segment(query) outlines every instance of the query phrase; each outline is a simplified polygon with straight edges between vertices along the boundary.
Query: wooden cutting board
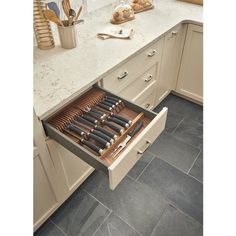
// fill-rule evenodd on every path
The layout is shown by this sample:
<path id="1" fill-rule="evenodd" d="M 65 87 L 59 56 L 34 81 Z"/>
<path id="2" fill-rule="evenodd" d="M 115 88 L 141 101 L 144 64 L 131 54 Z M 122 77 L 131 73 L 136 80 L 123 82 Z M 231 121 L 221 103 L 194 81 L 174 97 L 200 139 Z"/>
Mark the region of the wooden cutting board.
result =
<path id="1" fill-rule="evenodd" d="M 181 1 L 187 2 L 200 5 L 203 5 L 203 0 L 178 0 Z"/>

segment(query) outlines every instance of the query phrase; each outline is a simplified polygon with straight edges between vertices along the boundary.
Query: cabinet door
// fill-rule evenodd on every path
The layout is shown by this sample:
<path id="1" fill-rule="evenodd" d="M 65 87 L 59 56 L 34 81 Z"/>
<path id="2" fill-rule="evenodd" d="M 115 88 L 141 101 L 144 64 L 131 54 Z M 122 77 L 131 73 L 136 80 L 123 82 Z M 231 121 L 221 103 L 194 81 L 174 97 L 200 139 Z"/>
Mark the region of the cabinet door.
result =
<path id="1" fill-rule="evenodd" d="M 158 79 L 157 90 L 156 105 L 158 105 L 170 92 L 170 91 L 174 89 L 177 78 L 181 55 L 183 47 L 185 33 L 186 31 L 186 25 L 179 25 L 173 30 L 165 36 L 164 47 L 162 59 L 161 64 L 160 74 Z"/>
<path id="2" fill-rule="evenodd" d="M 41 122 L 37 118 L 34 113 L 34 159 L 33 163 L 34 171 L 34 184 L 33 188 L 34 192 L 33 200 L 34 208 L 34 231 L 59 207 L 60 203 L 60 183 L 58 183 L 54 166 L 50 155 L 45 143 L 45 139 Z"/>
<path id="3" fill-rule="evenodd" d="M 66 198 L 73 193 L 74 190 L 92 173 L 94 169 L 89 165 L 82 160 L 77 157 L 71 152 L 64 148 L 63 146 L 51 139 L 47 139 L 47 145 L 48 147 L 53 160 L 56 171 L 58 173 L 58 177 L 60 182 L 64 189 L 64 198 Z"/>
<path id="4" fill-rule="evenodd" d="M 47 174 L 44 167 L 42 157 L 40 153 L 38 151 L 37 147 L 34 147 L 34 229 L 35 231 L 58 206 L 58 201 Z"/>
<path id="5" fill-rule="evenodd" d="M 176 90 L 179 93 L 185 96 L 202 103 L 203 101 L 203 28 L 200 26 L 189 24 L 182 58 L 179 74 Z"/>

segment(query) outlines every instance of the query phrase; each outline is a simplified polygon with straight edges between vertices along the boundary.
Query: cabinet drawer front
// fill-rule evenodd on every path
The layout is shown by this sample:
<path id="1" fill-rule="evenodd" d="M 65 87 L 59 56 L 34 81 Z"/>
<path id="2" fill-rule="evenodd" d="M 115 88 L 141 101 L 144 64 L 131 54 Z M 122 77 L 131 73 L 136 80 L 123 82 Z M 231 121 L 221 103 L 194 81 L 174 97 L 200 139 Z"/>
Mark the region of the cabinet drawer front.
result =
<path id="1" fill-rule="evenodd" d="M 127 151 L 123 152 L 119 159 L 118 159 L 108 168 L 109 170 L 109 180 L 110 188 L 113 190 L 127 174 L 129 171 L 141 157 L 142 155 L 145 151 L 154 141 L 161 133 L 164 130 L 167 116 L 167 108 L 163 108 L 163 109 L 156 117 L 135 140 L 132 143 L 126 150 Z"/>
<path id="2" fill-rule="evenodd" d="M 134 81 L 139 76 L 142 74 L 161 59 L 163 43 L 164 41 L 165 40 L 161 39 L 160 40 L 152 45 L 145 49 L 137 55 L 132 58 L 131 58 L 117 69 L 104 78 L 103 77 L 103 82 L 104 88 L 114 92 L 117 93 L 121 92 L 124 88 Z"/>
<path id="3" fill-rule="evenodd" d="M 75 141 L 59 130 L 54 127 L 50 122 L 50 117 L 48 121 L 44 121 L 45 130 L 48 136 L 56 141 L 73 153 L 78 157 L 83 160 L 96 169 L 104 172 L 108 176 L 110 183 L 110 188 L 113 190 L 124 177 L 142 155 L 143 153 L 137 154 L 137 148 L 142 152 L 151 144 L 147 144 L 147 140 L 151 143 L 156 139 L 165 127 L 165 123 L 167 114 L 167 108 L 163 108 L 161 112 L 157 114 L 153 112 L 147 110 L 109 92 L 101 89 L 98 89 L 106 92 L 106 95 L 115 97 L 116 98 L 122 99 L 126 106 L 123 112 L 130 112 L 130 116 L 136 117 L 136 113 L 137 114 L 143 113 L 143 126 L 139 133 L 131 139 L 122 152 L 113 159 L 113 153 L 111 149 L 107 156 L 97 156 Z M 119 142 L 117 140 L 117 145 L 122 142 L 122 138 Z M 60 116 L 65 113 L 59 111 Z M 122 137 L 125 138 L 126 134 Z M 70 103 L 69 106 L 73 106 Z"/>
<path id="4" fill-rule="evenodd" d="M 151 86 L 147 88 L 136 96 L 132 101 L 133 102 L 138 105 L 146 109 L 151 110 L 153 109 L 155 105 L 155 101 L 156 91 L 155 92 L 157 85 L 157 81 L 154 81 Z"/>
<path id="5" fill-rule="evenodd" d="M 157 66 L 155 65 L 143 74 L 137 79 L 123 90 L 121 91 L 119 95 L 126 98 L 126 99 L 133 100 L 136 96 L 137 98 L 137 94 L 139 94 L 146 89 L 153 86 L 156 81 L 156 70 Z"/>

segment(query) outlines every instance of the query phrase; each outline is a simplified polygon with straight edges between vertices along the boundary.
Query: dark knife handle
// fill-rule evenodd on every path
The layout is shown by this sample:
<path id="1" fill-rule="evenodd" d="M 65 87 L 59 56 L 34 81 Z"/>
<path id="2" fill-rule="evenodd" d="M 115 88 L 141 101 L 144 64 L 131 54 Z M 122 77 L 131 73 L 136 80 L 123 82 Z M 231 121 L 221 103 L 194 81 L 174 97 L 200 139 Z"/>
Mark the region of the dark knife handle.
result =
<path id="1" fill-rule="evenodd" d="M 111 100 L 107 98 L 106 98 L 103 100 L 116 106 L 120 105 L 119 104 L 119 103 L 113 100 Z"/>
<path id="2" fill-rule="evenodd" d="M 80 141 L 82 145 L 85 145 L 91 149 L 96 152 L 100 155 L 101 155 L 103 151 L 104 150 L 94 144 L 90 142 L 83 139 Z"/>
<path id="3" fill-rule="evenodd" d="M 118 136 L 114 134 L 99 126 L 95 128 L 97 129 L 95 130 L 97 130 L 105 134 L 113 139 L 116 139 L 117 137 Z"/>
<path id="4" fill-rule="evenodd" d="M 86 124 L 93 127 L 96 127 L 94 124 L 87 120 L 79 116 L 78 117 L 77 115 L 76 120 L 81 122 L 82 123 Z"/>
<path id="5" fill-rule="evenodd" d="M 89 133 L 89 137 L 93 138 L 95 140 L 99 143 L 103 145 L 103 146 L 107 148 L 110 147 L 110 143 L 105 140 L 102 138 L 92 133 Z"/>
<path id="6" fill-rule="evenodd" d="M 117 114 L 112 114 L 111 116 L 116 118 L 125 122 L 125 123 L 132 124 L 132 121 L 125 118 Z"/>
<path id="7" fill-rule="evenodd" d="M 96 125 L 98 123 L 98 119 L 97 121 L 96 119 L 91 117 L 87 115 L 82 115 L 81 117 L 90 122 Z"/>
<path id="8" fill-rule="evenodd" d="M 143 121 L 139 121 L 133 130 L 131 132 L 130 131 L 128 135 L 132 137 L 141 129 L 143 125 Z"/>
<path id="9" fill-rule="evenodd" d="M 103 115 L 105 114 L 103 113 L 102 112 L 97 110 L 98 109 L 92 108 L 89 110 L 91 111 L 98 114 L 102 116 Z"/>
<path id="10" fill-rule="evenodd" d="M 101 115 L 97 113 L 92 111 L 85 112 L 87 113 L 87 114 L 94 117 L 98 119 L 102 119 L 102 115 Z"/>
<path id="11" fill-rule="evenodd" d="M 114 117 L 109 117 L 108 119 L 113 122 L 116 123 L 121 126 L 125 128 L 129 127 L 129 124 Z"/>
<path id="12" fill-rule="evenodd" d="M 78 135 L 82 136 L 86 133 L 84 131 L 77 127 L 71 124 L 67 126 L 68 129 L 76 133 L 76 134 L 80 134 Z"/>
<path id="13" fill-rule="evenodd" d="M 112 109 L 112 108 L 106 105 L 99 103 L 96 105 L 108 111 L 111 111 Z"/>
<path id="14" fill-rule="evenodd" d="M 105 134 L 97 130 L 93 130 L 95 129 L 91 130 L 91 134 L 92 133 L 98 136 L 111 143 L 112 145 L 114 143 L 114 139 L 113 139 Z"/>
<path id="15" fill-rule="evenodd" d="M 115 105 L 110 103 L 106 101 L 102 101 L 101 104 L 103 104 L 113 109 L 115 108 Z"/>
<path id="16" fill-rule="evenodd" d="M 124 129 L 120 128 L 113 124 L 107 121 L 103 121 L 104 124 L 112 129 L 118 133 L 122 134 L 124 131 Z"/>
<path id="17" fill-rule="evenodd" d="M 111 100 L 115 101 L 119 103 L 122 103 L 122 100 L 109 96 L 107 96 L 105 97 Z"/>

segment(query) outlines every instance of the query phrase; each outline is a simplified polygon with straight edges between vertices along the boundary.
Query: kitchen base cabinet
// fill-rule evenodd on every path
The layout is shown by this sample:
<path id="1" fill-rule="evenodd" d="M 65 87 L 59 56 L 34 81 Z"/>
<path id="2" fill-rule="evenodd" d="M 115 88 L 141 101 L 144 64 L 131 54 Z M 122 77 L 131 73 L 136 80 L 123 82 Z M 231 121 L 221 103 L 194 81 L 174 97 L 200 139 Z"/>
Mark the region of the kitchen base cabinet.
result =
<path id="1" fill-rule="evenodd" d="M 36 230 L 57 208 L 59 203 L 57 199 L 56 195 L 51 184 L 42 162 L 41 156 L 36 147 L 35 146 L 34 167 L 34 219 L 34 230 Z"/>
<path id="2" fill-rule="evenodd" d="M 177 83 L 176 88 L 176 92 L 177 92 L 185 96 L 202 103 L 203 101 L 203 27 L 197 25 L 189 24 L 188 27 L 186 39 L 183 54 Z"/>
<path id="3" fill-rule="evenodd" d="M 63 198 L 66 198 L 73 193 L 76 188 L 93 172 L 94 168 L 93 168 L 82 160 L 66 149 L 58 143 L 51 139 L 47 139 L 47 145 L 51 155 L 56 171 L 58 175 L 59 180 L 64 187 L 63 192 Z"/>
<path id="4" fill-rule="evenodd" d="M 178 74 L 182 52 L 183 48 L 187 25 L 185 24 L 181 24 L 176 27 L 168 33 L 166 35 L 164 41 L 164 45 L 161 63 L 160 72 L 157 83 L 156 100 L 156 105 L 158 105 L 175 87 L 176 82 Z"/>
<path id="5" fill-rule="evenodd" d="M 168 108 L 164 107 L 159 113 L 154 113 L 105 90 L 98 87 L 94 86 L 85 93 L 77 98 L 72 102 L 52 116 L 43 121 L 46 132 L 49 138 L 48 143 L 50 150 L 60 150 L 64 155 L 52 154 L 56 170 L 64 172 L 65 179 L 60 180 L 67 183 L 68 189 L 73 188 L 76 178 L 75 179 L 76 169 L 79 172 L 80 165 L 76 167 L 75 163 L 71 162 L 67 171 L 65 163 L 68 161 L 68 156 L 64 154 L 66 149 L 74 154 L 72 160 L 82 160 L 88 164 L 83 166 L 86 168 L 89 164 L 96 169 L 102 171 L 108 176 L 110 189 L 114 190 L 135 164 L 141 157 L 147 148 L 152 144 L 165 128 Z M 108 98 L 112 100 L 119 101 L 119 111 L 112 110 L 117 115 L 131 121 L 130 125 L 121 127 L 123 123 L 118 127 L 117 119 L 110 121 L 111 117 L 104 121 L 100 121 L 96 123 L 99 127 L 113 134 L 116 134 L 116 138 L 109 143 L 100 137 L 104 137 L 104 132 L 96 135 L 86 132 L 93 132 L 94 130 L 87 131 L 84 127 L 85 122 L 88 126 L 92 126 L 82 118 L 85 114 L 81 111 L 82 107 L 87 107 L 88 105 L 94 109 L 99 109 L 100 112 L 105 111 L 100 108 L 101 102 Z M 119 146 L 126 140 L 131 140 L 125 144 L 123 149 Z M 96 132 L 97 126 L 93 126 Z M 53 148 L 54 144 L 58 147 Z M 141 124 L 138 129 L 138 124 Z M 132 135 L 135 130 L 137 131 Z M 84 136 L 84 132 L 87 134 Z"/>
<path id="6" fill-rule="evenodd" d="M 42 124 L 34 114 L 34 231 L 38 229 L 47 219 L 77 188 L 92 172 L 94 169 L 70 152 L 54 141 L 49 139 L 45 141 L 46 137 L 45 137 Z"/>
<path id="7" fill-rule="evenodd" d="M 45 143 L 45 139 L 41 123 L 37 118 L 34 113 L 34 159 L 33 163 L 34 177 L 34 186 L 33 190 L 34 192 L 33 196 L 34 204 L 34 215 L 33 219 L 34 225 L 34 231 L 58 208 L 60 204 L 60 200 L 58 196 L 58 192 L 60 192 L 60 186 L 56 179 L 57 179 L 56 174 L 51 157 L 49 153 Z"/>
<path id="8" fill-rule="evenodd" d="M 136 100 L 139 95 L 143 93 L 143 91 L 154 84 L 158 77 L 159 73 L 163 47 L 164 41 L 163 37 L 154 42 L 150 45 L 146 47 L 140 52 L 136 55 L 132 57 L 127 61 L 122 64 L 115 70 L 103 78 L 102 83 L 102 87 L 120 96 L 121 96 L 130 101 Z"/>

